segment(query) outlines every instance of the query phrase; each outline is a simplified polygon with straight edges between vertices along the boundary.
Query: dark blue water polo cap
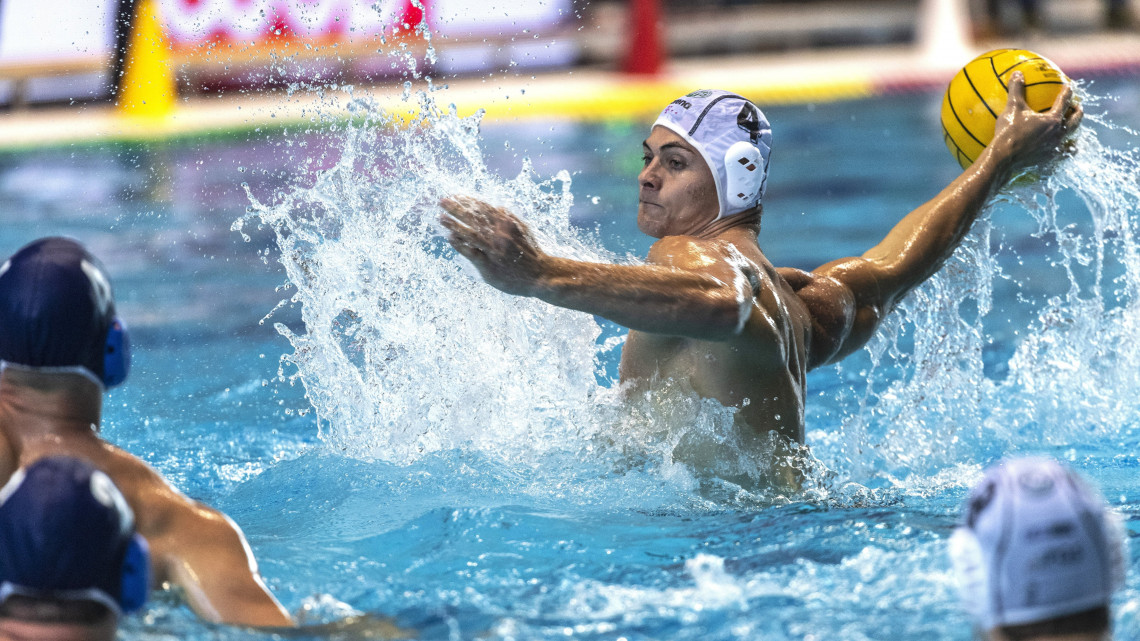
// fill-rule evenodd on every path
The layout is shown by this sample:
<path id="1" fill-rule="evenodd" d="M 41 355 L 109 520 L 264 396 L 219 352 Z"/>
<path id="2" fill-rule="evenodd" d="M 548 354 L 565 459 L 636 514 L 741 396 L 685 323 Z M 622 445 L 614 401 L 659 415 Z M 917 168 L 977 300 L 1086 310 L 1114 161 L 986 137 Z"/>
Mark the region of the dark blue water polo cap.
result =
<path id="1" fill-rule="evenodd" d="M 102 604 L 118 614 L 138 609 L 144 604 L 149 588 L 149 557 L 145 540 L 134 532 L 134 516 L 122 495 L 107 475 L 81 460 L 65 456 L 43 458 L 17 471 L 0 491 L 0 603 L 14 595 L 36 598 L 94 601 Z"/>
<path id="2" fill-rule="evenodd" d="M 0 359 L 8 364 L 51 370 L 76 371 L 107 387 L 123 382 L 129 367 L 129 344 L 124 327 L 116 317 L 110 282 L 99 261 L 74 240 L 58 237 L 38 239 L 22 248 L 0 267 Z"/>

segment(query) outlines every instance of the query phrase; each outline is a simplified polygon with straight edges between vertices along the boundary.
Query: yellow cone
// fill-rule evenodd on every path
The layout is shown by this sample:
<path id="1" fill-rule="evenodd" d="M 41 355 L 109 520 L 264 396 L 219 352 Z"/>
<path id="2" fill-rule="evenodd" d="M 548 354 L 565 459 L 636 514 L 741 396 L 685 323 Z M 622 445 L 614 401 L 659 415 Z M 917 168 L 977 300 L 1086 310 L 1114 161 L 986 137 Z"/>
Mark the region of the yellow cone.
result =
<path id="1" fill-rule="evenodd" d="M 117 102 L 120 112 L 133 115 L 160 116 L 169 113 L 173 108 L 177 95 L 177 88 L 171 62 L 170 51 L 166 43 L 159 17 L 158 0 L 138 0 L 137 10 L 129 37 L 124 68 Z"/>

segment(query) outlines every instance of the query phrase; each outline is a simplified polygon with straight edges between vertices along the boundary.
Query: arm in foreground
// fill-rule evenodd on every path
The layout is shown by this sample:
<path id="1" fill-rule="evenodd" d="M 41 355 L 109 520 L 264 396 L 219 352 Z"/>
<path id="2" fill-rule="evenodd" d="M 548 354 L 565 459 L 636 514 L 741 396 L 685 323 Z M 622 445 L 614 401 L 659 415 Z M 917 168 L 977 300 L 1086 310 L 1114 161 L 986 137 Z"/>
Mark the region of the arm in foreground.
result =
<path id="1" fill-rule="evenodd" d="M 254 627 L 285 627 L 294 625 L 293 620 L 262 582 L 251 550 L 238 526 L 222 513 L 199 503 L 181 497 L 169 513 L 161 533 L 149 539 L 153 551 L 160 552 L 158 574 L 183 588 L 189 605 L 203 619 L 211 622 Z"/>
<path id="2" fill-rule="evenodd" d="M 398 639 L 417 639 L 419 634 L 414 630 L 401 628 L 391 619 L 379 618 L 369 614 L 352 615 L 334 622 L 277 629 L 272 630 L 273 634 L 285 638 L 301 638 L 324 637 L 349 641 L 360 640 L 381 640 L 390 641 Z"/>
<path id="3" fill-rule="evenodd" d="M 882 241 L 859 257 L 841 259 L 823 265 L 809 274 L 792 270 L 780 270 L 813 313 L 814 330 L 809 368 L 837 361 L 865 345 L 884 317 L 904 296 L 935 273 L 965 237 L 987 201 L 1013 177 L 1026 169 L 1044 164 L 1057 156 L 1063 140 L 1077 127 L 1083 114 L 1079 106 L 1071 103 L 1072 89 L 1066 86 L 1046 113 L 1036 113 L 1026 104 L 1023 75 L 1016 71 L 1010 79 L 1008 104 L 997 120 L 994 138 L 975 162 L 936 196 L 903 218 Z"/>
<path id="4" fill-rule="evenodd" d="M 739 333 L 750 312 L 758 278 L 753 267 L 742 258 L 727 255 L 734 250 L 696 244 L 690 240 L 674 237 L 659 241 L 650 252 L 650 265 L 618 265 L 588 262 L 550 256 L 537 245 L 524 223 L 510 212 L 471 198 L 453 197 L 440 202 L 446 212 L 440 221 L 450 232 L 449 240 L 454 249 L 473 263 L 487 283 L 507 293 L 538 298 L 553 305 L 598 315 L 634 330 L 709 340 L 725 340 Z"/>

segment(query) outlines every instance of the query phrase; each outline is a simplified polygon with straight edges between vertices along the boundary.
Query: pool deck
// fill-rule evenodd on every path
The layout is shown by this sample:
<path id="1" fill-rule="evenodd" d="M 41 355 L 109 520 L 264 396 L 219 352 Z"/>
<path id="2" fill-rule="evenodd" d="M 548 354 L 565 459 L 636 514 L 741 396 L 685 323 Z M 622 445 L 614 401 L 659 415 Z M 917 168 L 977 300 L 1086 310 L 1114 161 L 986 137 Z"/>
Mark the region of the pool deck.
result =
<path id="1" fill-rule="evenodd" d="M 998 47 L 1028 48 L 1049 57 L 1074 78 L 1104 74 L 1140 75 L 1140 32 L 1100 32 L 1061 37 L 1031 36 L 1005 42 L 987 42 L 984 46 L 950 45 L 937 50 L 907 45 L 811 49 L 741 56 L 680 59 L 669 62 L 658 75 L 636 76 L 599 68 L 577 68 L 453 80 L 434 95 L 439 105 L 454 104 L 462 116 L 484 108 L 487 121 L 521 120 L 538 118 L 591 120 L 649 117 L 676 97 L 697 88 L 725 88 L 744 94 L 761 104 L 808 103 L 932 89 L 944 86 L 958 69 L 973 56 Z M 256 92 L 193 96 L 179 100 L 170 113 L 157 117 L 125 116 L 107 103 L 33 108 L 0 113 L 0 151 L 109 142 L 158 140 L 242 132 L 318 121 L 319 117 L 352 117 L 347 105 L 355 98 L 369 97 L 390 113 L 406 114 L 415 110 L 416 102 L 404 100 L 402 82 L 355 87 L 352 91 L 298 92 Z M 422 81 L 414 89 L 427 89 Z"/>

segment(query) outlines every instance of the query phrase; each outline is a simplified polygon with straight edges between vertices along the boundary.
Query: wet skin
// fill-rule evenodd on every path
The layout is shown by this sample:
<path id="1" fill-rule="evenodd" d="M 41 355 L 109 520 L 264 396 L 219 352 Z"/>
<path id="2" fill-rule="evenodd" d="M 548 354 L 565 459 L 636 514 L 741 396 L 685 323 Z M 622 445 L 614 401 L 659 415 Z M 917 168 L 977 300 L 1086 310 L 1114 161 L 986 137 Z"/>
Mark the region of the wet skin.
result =
<path id="1" fill-rule="evenodd" d="M 147 541 L 151 552 L 152 580 L 156 586 L 169 582 L 182 588 L 190 606 L 206 621 L 255 626 L 292 626 L 292 619 L 262 583 L 251 552 L 239 528 L 221 512 L 186 497 L 138 458 L 102 440 L 98 434 L 103 391 L 96 383 L 78 374 L 43 373 L 10 367 L 0 372 L 0 484 L 6 483 L 16 470 L 46 456 L 64 454 L 84 459 L 107 474 L 123 494 L 135 515 L 136 529 Z"/>
<path id="2" fill-rule="evenodd" d="M 810 271 L 773 267 L 757 244 L 761 213 L 759 209 L 717 220 L 719 208 L 711 172 L 699 153 L 673 132 L 656 126 L 644 143 L 645 166 L 639 176 L 638 228 L 657 239 L 643 265 L 616 265 L 584 262 L 551 256 L 538 247 L 524 223 L 509 211 L 466 197 L 444 198 L 442 221 L 453 247 L 475 265 L 488 283 L 510 294 L 537 297 L 549 303 L 605 317 L 631 329 L 621 359 L 621 378 L 635 388 L 668 378 L 685 379 L 697 393 L 740 409 L 737 417 L 757 440 L 772 430 L 800 443 L 804 434 L 804 379 L 809 369 L 836 362 L 864 345 L 890 310 L 911 290 L 933 275 L 959 244 L 990 197 L 1020 171 L 1053 161 L 1063 140 L 1077 127 L 1083 114 L 1066 87 L 1049 111 L 1037 114 L 1024 103 L 1024 78 L 1016 72 L 1010 82 L 1010 99 L 997 124 L 994 140 L 975 163 L 932 199 L 901 219 L 882 241 L 858 257 L 842 258 Z"/>

